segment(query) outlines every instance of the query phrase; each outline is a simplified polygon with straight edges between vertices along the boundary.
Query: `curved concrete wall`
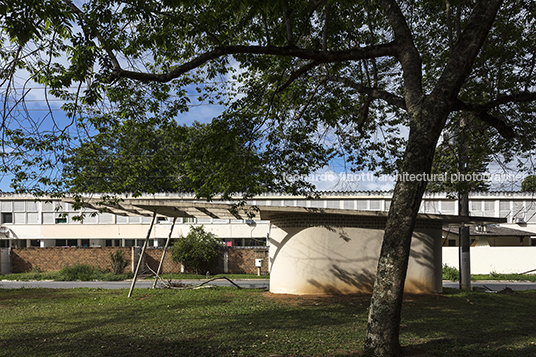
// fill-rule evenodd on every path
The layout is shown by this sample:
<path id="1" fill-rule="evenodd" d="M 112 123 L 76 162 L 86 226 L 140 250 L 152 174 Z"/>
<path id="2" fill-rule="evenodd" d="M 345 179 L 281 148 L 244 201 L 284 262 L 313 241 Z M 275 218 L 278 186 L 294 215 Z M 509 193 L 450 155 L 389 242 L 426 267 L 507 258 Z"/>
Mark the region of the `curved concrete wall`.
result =
<path id="1" fill-rule="evenodd" d="M 337 294 L 368 293 L 372 291 L 385 225 L 385 217 L 328 215 L 315 213 L 284 215 L 272 218 L 272 229 L 270 235 L 270 291 L 274 293 L 307 294 Z M 405 288 L 406 292 L 420 293 L 441 292 L 441 221 L 419 221 L 412 240 L 411 252 Z"/>

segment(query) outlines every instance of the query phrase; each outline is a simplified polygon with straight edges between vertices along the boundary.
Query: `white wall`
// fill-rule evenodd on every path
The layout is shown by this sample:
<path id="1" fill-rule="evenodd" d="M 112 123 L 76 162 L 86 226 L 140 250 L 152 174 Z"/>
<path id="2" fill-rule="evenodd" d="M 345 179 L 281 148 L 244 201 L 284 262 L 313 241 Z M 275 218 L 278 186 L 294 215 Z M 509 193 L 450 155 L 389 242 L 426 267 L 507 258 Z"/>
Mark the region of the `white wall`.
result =
<path id="1" fill-rule="evenodd" d="M 11 273 L 10 258 L 10 253 L 9 255 L 10 250 L 7 248 L 0 248 L 0 273 L 3 274 L 7 274 Z"/>
<path id="2" fill-rule="evenodd" d="M 491 272 L 502 273 L 521 273 L 536 269 L 536 247 L 471 247 L 470 252 L 471 274 L 490 274 Z M 453 267 L 459 268 L 458 247 L 443 247 L 443 263 Z"/>

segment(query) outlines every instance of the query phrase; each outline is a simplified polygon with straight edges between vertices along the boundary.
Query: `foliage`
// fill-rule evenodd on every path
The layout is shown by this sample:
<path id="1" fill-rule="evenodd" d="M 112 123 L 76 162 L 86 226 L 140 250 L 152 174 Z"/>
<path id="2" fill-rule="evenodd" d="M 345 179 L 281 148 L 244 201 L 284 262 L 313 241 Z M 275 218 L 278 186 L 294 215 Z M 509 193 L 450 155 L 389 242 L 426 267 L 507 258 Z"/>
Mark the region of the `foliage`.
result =
<path id="1" fill-rule="evenodd" d="M 446 264 L 443 264 L 442 271 L 442 280 L 458 281 L 459 277 L 459 272 L 457 268 L 451 267 Z"/>
<path id="2" fill-rule="evenodd" d="M 119 250 L 114 251 L 116 252 L 110 252 L 110 257 L 112 269 L 112 272 L 117 275 L 123 273 L 127 265 L 127 261 L 124 259 L 124 255 L 123 251 Z"/>
<path id="3" fill-rule="evenodd" d="M 97 280 L 103 271 L 100 269 L 89 265 L 77 263 L 77 264 L 71 266 L 69 265 L 62 268 L 59 272 L 59 280 L 64 281 L 86 281 Z"/>
<path id="4" fill-rule="evenodd" d="M 57 281 L 93 281 L 97 280 L 106 281 L 121 281 L 132 277 L 132 273 L 125 273 L 117 274 L 92 266 L 80 263 L 63 267 L 56 275 L 54 272 L 48 272 L 42 273 L 47 277 Z"/>
<path id="5" fill-rule="evenodd" d="M 523 181 L 521 185 L 521 191 L 524 192 L 536 192 L 536 175 L 529 175 L 531 176 L 527 176 Z"/>
<path id="6" fill-rule="evenodd" d="M 197 274 L 200 272 L 209 271 L 214 268 L 221 248 L 221 240 L 218 239 L 214 233 L 206 232 L 203 226 L 191 226 L 188 234 L 184 237 L 180 237 L 173 245 L 171 249 L 172 257 L 173 261 L 183 264 L 188 269 L 194 270 Z"/>
<path id="7" fill-rule="evenodd" d="M 433 192 L 466 193 L 472 191 L 488 191 L 490 184 L 485 174 L 488 170 L 488 165 L 492 159 L 492 154 L 498 154 L 490 146 L 490 142 L 493 135 L 490 128 L 478 122 L 477 118 L 467 116 L 460 118 L 463 114 L 454 115 L 447 124 L 441 141 L 436 150 L 431 174 L 444 180 L 433 180 L 428 185 L 427 190 Z"/>

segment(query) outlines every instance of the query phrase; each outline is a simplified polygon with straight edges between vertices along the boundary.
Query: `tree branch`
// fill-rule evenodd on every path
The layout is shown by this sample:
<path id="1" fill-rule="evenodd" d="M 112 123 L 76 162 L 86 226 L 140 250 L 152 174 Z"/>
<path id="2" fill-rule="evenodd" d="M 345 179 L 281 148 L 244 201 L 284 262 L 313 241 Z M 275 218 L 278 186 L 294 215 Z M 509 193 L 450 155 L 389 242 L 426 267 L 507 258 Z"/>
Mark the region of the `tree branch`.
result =
<path id="1" fill-rule="evenodd" d="M 472 65 L 482 46 L 493 24 L 495 17 L 503 0 L 488 0 L 486 1 L 478 1 L 468 22 L 453 49 L 443 72 L 436 85 L 431 95 L 437 98 L 448 98 L 452 100 L 451 105 L 455 104 L 455 100 L 462 85 L 471 71 Z"/>
<path id="2" fill-rule="evenodd" d="M 287 81 L 275 91 L 278 93 L 284 90 L 285 89 L 300 76 L 306 73 L 311 69 L 319 65 L 319 63 L 314 61 L 313 61 L 301 67 L 295 71 L 293 71 Z"/>
<path id="3" fill-rule="evenodd" d="M 506 124 L 506 122 L 490 114 L 485 111 L 473 113 L 481 120 L 485 123 L 497 129 L 497 130 L 502 137 L 508 140 L 513 139 L 516 135 L 513 129 Z"/>
<path id="4" fill-rule="evenodd" d="M 487 111 L 502 105 L 514 103 L 524 103 L 536 101 L 536 92 L 522 92 L 511 94 L 498 96 L 497 98 L 493 100 L 483 104 L 479 104 L 467 103 L 460 100 L 457 100 L 453 108 L 455 110 L 463 110 L 475 112 L 478 111 Z"/>
<path id="5" fill-rule="evenodd" d="M 124 70 L 118 67 L 112 72 L 109 78 L 111 80 L 118 78 L 127 78 L 144 81 L 168 82 L 191 70 L 199 67 L 211 60 L 228 55 L 239 54 L 248 54 L 271 55 L 285 56 L 311 60 L 321 63 L 330 63 L 364 59 L 368 58 L 388 56 L 394 56 L 396 52 L 395 44 L 391 41 L 390 43 L 341 51 L 323 51 L 290 47 L 256 46 L 237 46 L 217 47 L 210 51 L 206 52 L 183 64 L 176 67 L 173 71 L 161 74 L 157 74 Z"/>
<path id="6" fill-rule="evenodd" d="M 397 46 L 397 57 L 403 69 L 403 76 L 405 85 L 406 97 L 406 104 L 410 106 L 421 103 L 423 97 L 422 84 L 422 59 L 413 41 L 413 36 L 404 16 L 395 0 L 378 0 L 386 14 L 395 35 L 395 42 Z"/>
<path id="7" fill-rule="evenodd" d="M 293 28 L 291 18 L 290 16 L 292 11 L 289 7 L 288 3 L 286 0 L 284 3 L 284 16 L 287 35 L 287 44 L 290 48 L 295 46 L 293 34 Z"/>
<path id="8" fill-rule="evenodd" d="M 368 87 L 347 78 L 335 76 L 327 76 L 325 77 L 328 81 L 341 83 L 351 88 L 356 90 L 361 93 L 368 95 L 374 98 L 383 100 L 389 104 L 405 110 L 407 109 L 406 104 L 404 98 L 395 95 L 387 91 Z"/>
<path id="9" fill-rule="evenodd" d="M 513 129 L 503 120 L 487 112 L 490 110 L 501 104 L 505 104 L 511 102 L 516 102 L 513 100 L 506 100 L 516 98 L 516 95 L 509 95 L 490 102 L 486 104 L 475 104 L 467 103 L 457 100 L 453 110 L 467 111 L 472 113 L 483 122 L 497 129 L 497 130 L 502 137 L 506 139 L 513 139 L 516 135 Z M 528 99 L 532 97 L 536 99 L 536 93 L 527 93 L 527 96 L 522 96 L 522 99 Z"/>
<path id="10" fill-rule="evenodd" d="M 323 32 L 322 49 L 323 51 L 327 51 L 328 34 L 329 30 L 330 14 L 330 12 L 331 6 L 329 2 L 326 6 L 325 12 L 325 16 Z"/>

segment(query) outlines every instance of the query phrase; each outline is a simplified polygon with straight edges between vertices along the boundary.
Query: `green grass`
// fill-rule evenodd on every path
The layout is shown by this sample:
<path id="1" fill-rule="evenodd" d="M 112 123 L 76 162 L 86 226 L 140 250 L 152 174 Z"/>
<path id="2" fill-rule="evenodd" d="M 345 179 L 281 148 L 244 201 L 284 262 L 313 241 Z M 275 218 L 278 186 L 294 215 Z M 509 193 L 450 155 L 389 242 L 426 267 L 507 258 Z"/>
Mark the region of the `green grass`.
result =
<path id="1" fill-rule="evenodd" d="M 81 289 L 54 290 L 50 289 L 36 289 L 0 290 L 0 356 L 267 356 L 356 356 L 360 353 L 365 334 L 369 296 L 323 297 L 283 296 L 252 290 L 219 287 L 195 290 L 162 290 L 136 289 L 132 298 L 126 298 L 127 290 Z M 447 289 L 444 295 L 406 296 L 402 313 L 401 340 L 406 349 L 419 351 L 419 356 L 513 356 L 520 357 L 536 355 L 536 332 L 533 327 L 536 316 L 536 291 L 507 294 L 465 293 Z"/>
<path id="2" fill-rule="evenodd" d="M 536 282 L 536 274 L 502 274 L 493 272 L 489 274 L 471 274 L 471 281 L 488 280 L 498 280 L 521 281 L 527 281 Z M 459 279 L 459 273 L 458 269 L 444 264 L 442 271 L 442 276 L 443 280 L 447 280 L 456 281 Z"/>

